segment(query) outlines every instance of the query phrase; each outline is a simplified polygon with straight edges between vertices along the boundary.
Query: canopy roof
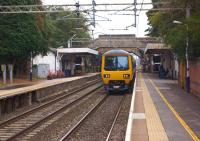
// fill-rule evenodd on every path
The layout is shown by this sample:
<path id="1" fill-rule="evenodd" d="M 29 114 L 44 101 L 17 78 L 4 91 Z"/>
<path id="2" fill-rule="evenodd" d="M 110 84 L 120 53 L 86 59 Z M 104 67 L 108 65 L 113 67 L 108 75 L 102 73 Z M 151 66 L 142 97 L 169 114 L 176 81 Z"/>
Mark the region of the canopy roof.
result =
<path id="1" fill-rule="evenodd" d="M 98 51 L 88 48 L 58 48 L 57 51 L 57 53 L 64 54 L 89 54 L 98 55 Z"/>
<path id="2" fill-rule="evenodd" d="M 171 51 L 171 48 L 165 44 L 159 43 L 148 43 L 145 49 L 145 53 L 144 51 L 145 55 L 147 53 L 162 53 L 167 51 Z"/>

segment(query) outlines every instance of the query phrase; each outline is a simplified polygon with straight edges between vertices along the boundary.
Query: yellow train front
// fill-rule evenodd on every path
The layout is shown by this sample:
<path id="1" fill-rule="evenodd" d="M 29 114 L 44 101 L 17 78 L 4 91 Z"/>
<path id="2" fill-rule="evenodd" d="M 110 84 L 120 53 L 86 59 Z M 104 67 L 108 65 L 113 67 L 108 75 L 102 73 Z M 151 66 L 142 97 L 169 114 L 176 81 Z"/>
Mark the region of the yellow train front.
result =
<path id="1" fill-rule="evenodd" d="M 110 91 L 121 91 L 131 89 L 132 82 L 135 75 L 135 61 L 132 55 L 125 51 L 121 50 L 110 50 L 102 55 L 102 62 L 101 71 L 101 75 L 104 85 L 105 90 L 109 92 Z"/>

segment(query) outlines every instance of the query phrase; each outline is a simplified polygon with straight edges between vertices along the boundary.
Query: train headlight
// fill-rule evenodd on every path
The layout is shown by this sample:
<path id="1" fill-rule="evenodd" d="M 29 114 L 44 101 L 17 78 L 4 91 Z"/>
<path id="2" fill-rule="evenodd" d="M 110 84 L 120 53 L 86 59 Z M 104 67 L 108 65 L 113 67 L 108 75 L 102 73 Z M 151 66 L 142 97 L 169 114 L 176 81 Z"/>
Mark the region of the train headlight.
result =
<path id="1" fill-rule="evenodd" d="M 130 78 L 130 74 L 124 74 L 123 77 L 125 79 L 129 79 Z"/>
<path id="2" fill-rule="evenodd" d="M 110 78 L 110 74 L 104 74 L 104 76 L 103 74 L 104 78 Z"/>

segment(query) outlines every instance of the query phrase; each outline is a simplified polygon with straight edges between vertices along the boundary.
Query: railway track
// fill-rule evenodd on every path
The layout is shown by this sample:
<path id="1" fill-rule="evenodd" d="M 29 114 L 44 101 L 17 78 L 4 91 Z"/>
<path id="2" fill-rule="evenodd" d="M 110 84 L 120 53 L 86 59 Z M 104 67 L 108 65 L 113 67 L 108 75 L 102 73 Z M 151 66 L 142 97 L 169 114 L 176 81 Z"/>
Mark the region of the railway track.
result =
<path id="1" fill-rule="evenodd" d="M 86 114 L 85 115 L 82 119 L 79 120 L 75 126 L 71 128 L 72 129 L 68 131 L 60 140 L 60 141 L 64 141 L 67 140 L 68 137 L 81 125 L 81 123 L 85 122 L 83 121 L 86 120 L 88 117 L 89 116 L 104 102 L 107 98 L 109 96 L 105 95 L 105 97 L 98 103 Z"/>
<path id="2" fill-rule="evenodd" d="M 106 141 L 110 141 L 109 140 L 111 136 L 111 134 L 113 130 L 117 120 L 119 116 L 119 114 L 122 108 L 123 103 L 125 99 L 125 97 L 124 95 L 121 101 L 116 114 L 111 127 L 106 139 Z"/>
<path id="3" fill-rule="evenodd" d="M 40 126 L 45 124 L 48 125 L 48 121 L 49 121 L 54 117 L 55 117 L 64 111 L 91 94 L 102 86 L 100 80 L 96 80 L 86 84 L 84 86 L 77 89 L 65 95 L 62 95 L 55 99 L 45 103 L 35 108 L 23 113 L 0 124 L 0 139 L 1 141 L 6 140 L 16 140 L 20 137 L 27 135 L 27 133 L 29 133 L 34 129 Z"/>
<path id="4" fill-rule="evenodd" d="M 87 113 L 84 117 L 77 122 L 78 123 L 74 125 L 60 140 L 60 141 L 64 141 L 71 140 L 71 137 L 73 138 L 72 140 L 80 140 L 72 137 L 73 136 L 77 136 L 73 134 L 79 129 L 82 130 L 84 129 L 80 129 L 82 124 L 84 124 L 84 122 L 88 119 L 93 116 L 95 116 L 95 113 L 102 104 L 110 97 L 109 95 L 105 95 L 105 96 L 100 102 L 93 106 L 93 108 L 88 112 Z M 114 117 L 112 121 L 112 123 L 110 127 L 108 128 L 110 128 L 106 138 L 106 141 L 108 141 L 110 138 L 111 134 L 116 122 L 120 112 L 122 108 L 122 106 L 125 100 L 126 95 L 123 95 L 119 103 L 116 111 L 117 111 L 113 117 Z M 90 126 L 89 126 L 88 128 L 94 128 Z M 90 140 L 94 140 L 89 138 L 88 138 Z M 99 139 L 102 140 L 104 139 Z"/>

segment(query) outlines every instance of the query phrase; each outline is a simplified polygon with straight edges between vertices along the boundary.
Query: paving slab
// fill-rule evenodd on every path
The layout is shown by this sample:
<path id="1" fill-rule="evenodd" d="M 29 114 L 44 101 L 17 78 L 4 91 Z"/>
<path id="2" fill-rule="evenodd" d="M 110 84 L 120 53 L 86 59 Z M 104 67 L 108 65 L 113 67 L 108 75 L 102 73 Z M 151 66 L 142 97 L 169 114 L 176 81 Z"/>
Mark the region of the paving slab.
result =
<path id="1" fill-rule="evenodd" d="M 200 99 L 195 96 L 191 94 L 188 94 L 178 87 L 178 84 L 176 80 L 159 79 L 156 74 L 143 74 L 143 77 L 157 110 L 170 141 L 199 141 L 200 133 Z M 162 100 L 166 98 L 168 105 Z M 163 98 L 160 97 L 161 93 L 163 96 Z"/>
<path id="2" fill-rule="evenodd" d="M 169 141 L 168 137 L 163 126 L 158 113 L 153 102 L 143 78 L 142 79 L 141 74 L 137 73 L 136 78 L 136 82 L 134 85 L 133 95 L 132 98 L 131 107 L 129 115 L 129 119 L 127 128 L 126 141 Z"/>

